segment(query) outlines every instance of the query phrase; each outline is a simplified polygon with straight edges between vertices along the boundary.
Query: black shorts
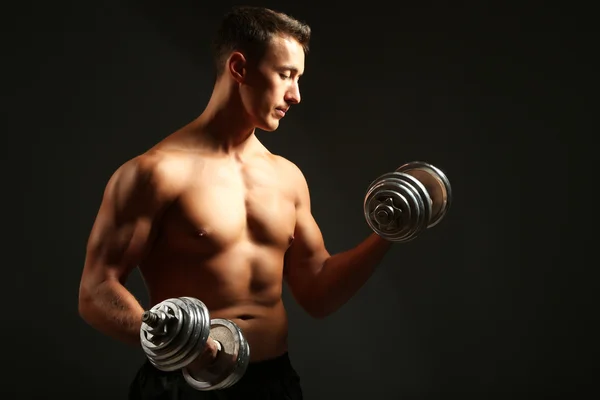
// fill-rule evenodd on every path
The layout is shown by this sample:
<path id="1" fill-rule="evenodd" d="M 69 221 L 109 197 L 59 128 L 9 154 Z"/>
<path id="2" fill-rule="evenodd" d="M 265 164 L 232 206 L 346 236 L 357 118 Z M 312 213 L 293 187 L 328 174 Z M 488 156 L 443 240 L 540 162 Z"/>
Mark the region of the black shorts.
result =
<path id="1" fill-rule="evenodd" d="M 233 386 L 225 389 L 212 391 L 199 391 L 192 388 L 185 382 L 181 371 L 165 372 L 158 370 L 147 361 L 140 368 L 130 386 L 128 400 L 173 400 L 204 399 L 235 400 L 239 399 L 301 400 L 302 396 L 299 377 L 291 364 L 288 353 L 281 356 L 270 360 L 250 363 L 243 377 Z"/>

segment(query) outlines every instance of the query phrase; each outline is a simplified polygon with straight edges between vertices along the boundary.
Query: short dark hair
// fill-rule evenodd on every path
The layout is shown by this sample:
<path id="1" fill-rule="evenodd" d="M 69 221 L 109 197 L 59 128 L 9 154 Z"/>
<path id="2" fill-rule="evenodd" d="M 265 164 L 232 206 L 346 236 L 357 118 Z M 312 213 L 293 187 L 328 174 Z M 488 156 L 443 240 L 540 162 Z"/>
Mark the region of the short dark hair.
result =
<path id="1" fill-rule="evenodd" d="M 275 36 L 279 35 L 291 37 L 299 42 L 306 53 L 308 52 L 311 33 L 311 29 L 308 24 L 300 21 L 287 14 L 262 7 L 248 6 L 238 6 L 232 8 L 223 18 L 212 44 L 213 55 L 217 76 L 223 72 L 226 59 L 232 51 L 240 51 L 247 57 L 257 60 L 263 55 L 271 39 Z"/>

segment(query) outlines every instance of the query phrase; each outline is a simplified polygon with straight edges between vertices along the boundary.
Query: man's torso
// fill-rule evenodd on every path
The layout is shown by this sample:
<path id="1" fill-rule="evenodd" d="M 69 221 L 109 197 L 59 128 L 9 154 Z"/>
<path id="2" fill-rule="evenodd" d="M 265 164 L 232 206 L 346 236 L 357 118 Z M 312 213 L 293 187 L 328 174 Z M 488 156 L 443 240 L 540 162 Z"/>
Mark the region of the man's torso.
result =
<path id="1" fill-rule="evenodd" d="M 165 175 L 176 174 L 183 183 L 176 199 L 165 211 L 158 222 L 156 238 L 140 269 L 149 292 L 151 305 L 172 297 L 188 296 L 197 298 L 208 306 L 211 318 L 227 318 L 238 324 L 249 341 L 252 361 L 273 358 L 287 351 L 287 318 L 281 296 L 283 277 L 284 256 L 292 242 L 294 233 L 296 193 L 288 162 L 267 152 L 258 152 L 242 161 L 233 157 L 228 157 L 164 151 L 164 156 L 172 170 Z"/>

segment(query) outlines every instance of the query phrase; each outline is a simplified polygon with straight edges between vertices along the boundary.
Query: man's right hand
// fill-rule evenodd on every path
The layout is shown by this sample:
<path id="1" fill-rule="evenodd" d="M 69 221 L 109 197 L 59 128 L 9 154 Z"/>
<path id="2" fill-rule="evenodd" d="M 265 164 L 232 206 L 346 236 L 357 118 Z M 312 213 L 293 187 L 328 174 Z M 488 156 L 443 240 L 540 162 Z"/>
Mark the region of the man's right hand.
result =
<path id="1" fill-rule="evenodd" d="M 188 369 L 198 371 L 206 369 L 212 365 L 216 360 L 218 355 L 221 348 L 221 345 L 210 337 L 209 337 L 203 350 L 201 354 L 187 367 Z"/>

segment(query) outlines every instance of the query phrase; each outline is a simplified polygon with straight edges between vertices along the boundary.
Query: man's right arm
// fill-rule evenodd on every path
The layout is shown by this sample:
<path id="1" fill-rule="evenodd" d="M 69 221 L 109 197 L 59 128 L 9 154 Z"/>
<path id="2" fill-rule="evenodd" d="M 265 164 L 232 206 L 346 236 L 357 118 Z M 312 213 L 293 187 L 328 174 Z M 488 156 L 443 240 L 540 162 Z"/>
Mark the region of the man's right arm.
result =
<path id="1" fill-rule="evenodd" d="M 138 266 L 151 246 L 158 218 L 173 197 L 171 191 L 163 188 L 161 175 L 162 171 L 155 157 L 149 156 L 140 156 L 122 165 L 112 176 L 106 186 L 101 204 L 88 240 L 85 262 L 82 273 L 79 291 L 79 314 L 90 325 L 99 331 L 122 342 L 134 345 L 139 345 L 139 333 L 143 308 L 137 300 L 124 286 L 127 278 L 133 269 Z"/>

